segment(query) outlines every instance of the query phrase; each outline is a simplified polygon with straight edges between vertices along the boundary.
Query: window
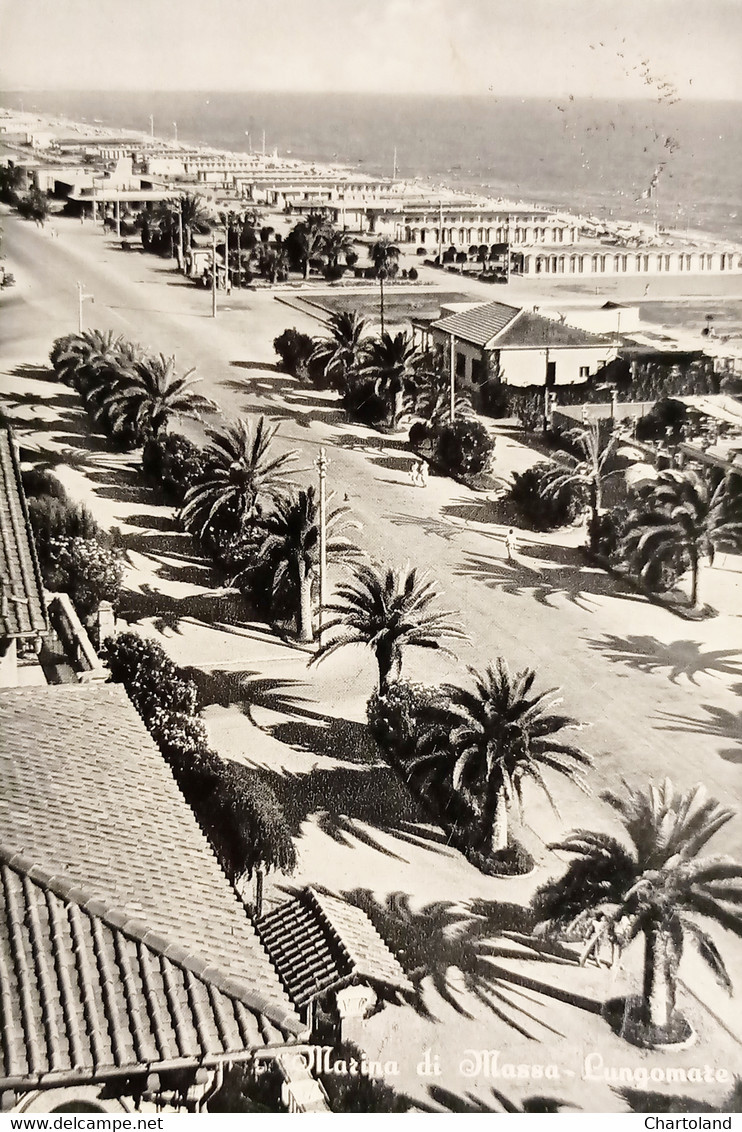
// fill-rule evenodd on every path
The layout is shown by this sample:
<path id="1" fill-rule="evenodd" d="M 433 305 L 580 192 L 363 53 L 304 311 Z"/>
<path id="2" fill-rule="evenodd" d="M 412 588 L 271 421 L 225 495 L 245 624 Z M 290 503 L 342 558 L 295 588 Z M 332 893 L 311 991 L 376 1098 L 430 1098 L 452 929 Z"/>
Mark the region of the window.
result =
<path id="1" fill-rule="evenodd" d="M 582 378 L 588 378 L 590 375 L 590 366 L 579 366 L 579 376 Z"/>
<path id="2" fill-rule="evenodd" d="M 456 352 L 456 378 L 464 379 L 466 375 L 466 355 L 458 351 Z"/>
<path id="3" fill-rule="evenodd" d="M 472 359 L 471 373 L 472 383 L 475 385 L 481 385 L 485 383 L 486 379 L 486 370 L 483 360 L 481 359 Z"/>

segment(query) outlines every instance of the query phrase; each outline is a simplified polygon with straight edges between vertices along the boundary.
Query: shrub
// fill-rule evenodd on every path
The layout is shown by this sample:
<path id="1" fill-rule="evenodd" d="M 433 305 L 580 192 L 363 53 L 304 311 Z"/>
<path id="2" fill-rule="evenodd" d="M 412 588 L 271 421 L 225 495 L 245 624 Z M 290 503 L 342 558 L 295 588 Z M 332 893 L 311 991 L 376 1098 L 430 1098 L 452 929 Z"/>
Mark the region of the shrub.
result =
<path id="1" fill-rule="evenodd" d="M 414 266 L 409 269 L 408 273 L 408 277 L 410 281 L 416 281 L 420 275 L 417 270 Z"/>
<path id="2" fill-rule="evenodd" d="M 595 516 L 591 516 L 588 523 L 588 545 L 592 547 L 597 554 L 609 560 L 620 560 L 620 547 L 624 531 L 628 509 L 624 504 L 609 511 L 603 512 Z"/>
<path id="3" fill-rule="evenodd" d="M 742 377 L 732 373 L 722 376 L 720 384 L 720 392 L 730 396 L 738 397 L 742 397 Z"/>
<path id="4" fill-rule="evenodd" d="M 147 725 L 160 714 L 173 713 L 193 715 L 198 711 L 198 696 L 195 684 L 181 672 L 159 643 L 134 632 L 126 632 L 105 641 L 106 660 L 111 673 L 111 679 L 124 685 L 129 696 Z"/>
<path id="5" fill-rule="evenodd" d="M 274 340 L 274 349 L 281 359 L 283 367 L 287 372 L 301 380 L 306 380 L 314 376 L 316 368 L 309 362 L 315 348 L 315 342 L 310 336 L 293 328 L 286 330 Z"/>
<path id="6" fill-rule="evenodd" d="M 494 451 L 494 440 L 482 422 L 474 419 L 459 419 L 443 425 L 438 434 L 436 444 L 436 460 L 450 473 L 456 475 L 476 475 L 488 467 Z"/>
<path id="7" fill-rule="evenodd" d="M 231 879 L 237 880 L 246 875 L 250 878 L 256 871 L 267 872 L 273 869 L 290 875 L 298 863 L 293 839 L 282 808 L 272 788 L 257 772 L 237 763 L 227 762 L 214 755 L 209 772 L 214 776 L 215 788 L 206 806 L 202 808 L 202 820 L 206 821 L 223 867 Z"/>
<path id="8" fill-rule="evenodd" d="M 508 387 L 499 381 L 487 381 L 481 386 L 479 398 L 482 411 L 491 416 L 498 419 L 510 415 Z"/>
<path id="9" fill-rule="evenodd" d="M 343 391 L 342 399 L 345 410 L 352 419 L 368 425 L 376 425 L 385 420 L 389 414 L 386 402 L 375 392 L 375 384 L 372 380 L 366 381 L 361 379 L 349 382 L 347 388 Z"/>
<path id="10" fill-rule="evenodd" d="M 171 767 L 179 785 L 210 840 L 227 874 L 235 880 L 258 869 L 292 872 L 296 864 L 295 848 L 279 802 L 270 786 L 253 770 L 221 759 L 209 746 L 205 726 L 198 716 L 198 696 L 195 684 L 171 659 L 156 641 L 129 632 L 108 639 L 105 644 L 105 656 L 113 681 L 122 683 L 151 735 Z"/>
<path id="11" fill-rule="evenodd" d="M 80 617 L 85 618 L 95 611 L 101 601 L 108 600 L 116 608 L 120 598 L 124 567 L 119 551 L 111 549 L 92 539 L 66 536 L 49 541 L 49 564 L 46 583 L 50 589 L 68 593 Z"/>
<path id="12" fill-rule="evenodd" d="M 57 554 L 55 544 L 59 539 L 70 538 L 77 538 L 85 540 L 94 540 L 105 546 L 107 541 L 89 510 L 82 505 L 72 504 L 66 496 L 62 498 L 51 495 L 37 495 L 28 499 L 29 518 L 34 536 L 34 541 L 40 566 L 45 579 L 51 581 L 50 572 L 55 566 Z"/>
<path id="13" fill-rule="evenodd" d="M 432 442 L 434 437 L 434 429 L 430 422 L 417 421 L 412 424 L 409 433 L 409 440 L 410 446 L 414 449 L 418 449 Z"/>
<path id="14" fill-rule="evenodd" d="M 404 768 L 415 751 L 415 743 L 423 721 L 433 712 L 441 709 L 446 702 L 439 689 L 433 686 L 398 679 L 391 684 L 385 694 L 374 693 L 367 703 L 367 719 L 370 732 L 387 761 Z"/>
<path id="15" fill-rule="evenodd" d="M 537 430 L 543 421 L 543 398 L 540 394 L 530 393 L 519 393 L 509 397 L 509 413 L 517 418 L 525 431 L 532 432 Z"/>
<path id="16" fill-rule="evenodd" d="M 166 433 L 157 437 L 149 437 L 145 443 L 142 454 L 142 465 L 145 475 L 159 488 L 166 499 L 176 504 L 181 504 L 189 487 L 194 483 L 204 467 L 204 459 L 202 449 L 179 433 Z"/>
<path id="17" fill-rule="evenodd" d="M 324 272 L 325 278 L 329 281 L 336 281 L 342 278 L 346 270 L 346 266 L 341 264 L 335 264 L 327 267 Z"/>
<path id="18" fill-rule="evenodd" d="M 314 342 L 311 336 L 299 331 L 295 328 L 288 328 L 276 337 L 273 342 L 274 348 L 285 370 L 294 376 L 298 375 L 299 367 L 307 362 L 314 349 Z"/>
<path id="19" fill-rule="evenodd" d="M 546 482 L 558 472 L 551 464 L 539 463 L 521 473 L 513 473 L 513 482 L 510 492 L 510 497 L 526 520 L 537 530 L 548 530 L 571 524 L 583 509 L 583 500 L 569 484 L 557 494 L 544 495 Z"/>
<path id="20" fill-rule="evenodd" d="M 23 471 L 22 476 L 23 489 L 27 500 L 45 496 L 66 502 L 69 498 L 65 488 L 56 476 L 46 469 L 34 467 Z"/>
<path id="21" fill-rule="evenodd" d="M 665 398 L 656 402 L 651 411 L 637 421 L 636 436 L 638 440 L 664 440 L 669 428 L 673 439 L 678 439 L 682 428 L 687 419 L 688 411 L 685 403 L 669 398 Z"/>

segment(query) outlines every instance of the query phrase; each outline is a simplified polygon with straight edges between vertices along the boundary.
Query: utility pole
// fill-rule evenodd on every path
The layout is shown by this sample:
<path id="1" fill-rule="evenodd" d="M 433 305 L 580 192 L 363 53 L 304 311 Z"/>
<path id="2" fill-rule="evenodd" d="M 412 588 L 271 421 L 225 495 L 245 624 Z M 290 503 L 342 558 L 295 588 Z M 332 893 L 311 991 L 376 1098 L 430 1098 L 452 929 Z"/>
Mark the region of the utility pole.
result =
<path id="1" fill-rule="evenodd" d="M 78 330 L 81 334 L 83 330 L 83 302 L 86 300 L 94 301 L 94 298 L 92 294 L 85 293 L 84 288 L 84 284 L 79 281 L 77 282 L 78 296 Z"/>
<path id="2" fill-rule="evenodd" d="M 225 293 L 230 294 L 230 280 L 229 257 L 229 219 L 225 225 Z"/>
<path id="3" fill-rule="evenodd" d="M 184 261 L 184 238 L 183 229 L 182 206 L 182 198 L 180 198 L 178 202 L 178 265 L 180 270 L 183 271 Z"/>
<path id="4" fill-rule="evenodd" d="M 262 157 L 265 158 L 265 139 L 266 141 L 265 129 L 263 129 L 262 134 Z"/>
<path id="5" fill-rule="evenodd" d="M 173 121 L 174 135 L 174 140 L 177 144 L 178 138 L 177 121 Z"/>
<path id="6" fill-rule="evenodd" d="M 150 135 L 153 139 L 154 137 L 154 118 L 152 114 L 151 113 L 149 117 L 150 125 Z"/>
<path id="7" fill-rule="evenodd" d="M 443 210 L 442 201 L 439 201 L 439 208 L 438 249 L 438 258 L 439 266 L 442 266 L 443 227 Z"/>
<path id="8" fill-rule="evenodd" d="M 450 376 L 449 394 L 450 398 L 449 411 L 450 422 L 453 423 L 455 419 L 455 336 L 451 333 L 450 340 Z"/>
<path id="9" fill-rule="evenodd" d="M 117 195 L 115 203 L 115 212 L 116 232 L 118 238 L 121 234 L 121 221 L 120 200 Z"/>
<path id="10" fill-rule="evenodd" d="M 216 233 L 214 230 L 212 233 L 212 317 L 216 318 L 217 310 L 217 276 L 216 253 Z"/>
<path id="11" fill-rule="evenodd" d="M 327 564 L 327 537 L 326 526 L 327 522 L 326 505 L 326 481 L 328 461 L 325 446 L 319 448 L 319 455 L 315 463 L 318 470 L 319 490 L 319 618 L 318 633 L 320 645 L 324 619 L 324 609 L 326 602 Z"/>

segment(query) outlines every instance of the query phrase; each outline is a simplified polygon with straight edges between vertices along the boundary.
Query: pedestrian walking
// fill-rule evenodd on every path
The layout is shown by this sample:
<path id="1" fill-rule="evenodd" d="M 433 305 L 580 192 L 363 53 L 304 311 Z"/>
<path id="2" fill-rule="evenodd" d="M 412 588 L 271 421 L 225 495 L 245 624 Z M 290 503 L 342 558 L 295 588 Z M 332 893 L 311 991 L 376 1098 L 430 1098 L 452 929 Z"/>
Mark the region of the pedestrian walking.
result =
<path id="1" fill-rule="evenodd" d="M 423 488 L 427 487 L 429 470 L 427 464 L 424 460 L 420 460 L 419 465 L 419 485 Z"/>
<path id="2" fill-rule="evenodd" d="M 510 528 L 505 538 L 505 547 L 508 561 L 512 562 L 517 549 L 517 540 L 513 528 Z"/>

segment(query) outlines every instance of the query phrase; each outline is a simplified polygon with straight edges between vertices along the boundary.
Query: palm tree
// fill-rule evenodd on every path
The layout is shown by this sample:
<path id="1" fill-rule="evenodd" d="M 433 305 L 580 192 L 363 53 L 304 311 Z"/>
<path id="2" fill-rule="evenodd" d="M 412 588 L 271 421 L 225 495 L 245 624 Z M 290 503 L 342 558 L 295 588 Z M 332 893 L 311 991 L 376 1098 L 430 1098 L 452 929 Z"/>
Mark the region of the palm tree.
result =
<path id="1" fill-rule="evenodd" d="M 266 534 L 257 557 L 258 562 L 269 562 L 272 570 L 274 595 L 285 585 L 290 586 L 295 598 L 297 638 L 303 642 L 311 642 L 313 638 L 312 614 L 312 584 L 318 568 L 320 547 L 319 510 L 314 487 L 291 495 L 276 499 L 270 512 L 256 520 L 256 528 Z M 343 506 L 328 512 L 325 525 L 327 557 L 346 562 L 357 557 L 360 551 L 342 532 L 350 527 L 359 525 L 346 520 L 351 508 Z"/>
<path id="2" fill-rule="evenodd" d="M 337 267 L 339 257 L 353 250 L 354 242 L 352 237 L 347 231 L 328 227 L 325 232 L 324 241 L 322 251 L 327 258 L 329 268 Z"/>
<path id="3" fill-rule="evenodd" d="M 566 439 L 572 441 L 578 449 L 579 456 L 562 450 L 559 454 L 556 468 L 544 486 L 544 494 L 553 496 L 565 491 L 576 492 L 587 500 L 590 511 L 589 536 L 590 549 L 595 549 L 598 533 L 598 525 L 602 502 L 603 484 L 611 477 L 619 474 L 620 469 L 606 472 L 606 467 L 615 450 L 617 439 L 614 434 L 603 444 L 598 422 L 592 422 L 588 427 L 571 430 L 566 435 Z"/>
<path id="4" fill-rule="evenodd" d="M 384 695 L 391 683 L 401 677 L 403 650 L 411 646 L 447 651 L 441 643 L 444 638 L 466 641 L 468 637 L 456 623 L 457 614 L 431 609 L 439 595 L 434 583 L 425 575 L 408 565 L 400 569 L 361 565 L 351 580 L 343 583 L 337 587 L 337 600 L 326 605 L 326 610 L 335 615 L 325 626 L 328 633 L 335 629 L 340 630 L 335 637 L 326 637 L 312 661 L 318 661 L 347 645 L 358 644 L 370 647 L 374 652 L 379 672 L 379 694 Z"/>
<path id="5" fill-rule="evenodd" d="M 286 474 L 298 454 L 294 451 L 273 455 L 269 449 L 278 429 L 261 416 L 255 426 L 252 421 L 241 419 L 221 430 L 213 429 L 206 431 L 211 444 L 206 447 L 204 471 L 186 493 L 180 517 L 186 528 L 202 537 L 217 523 L 236 532 L 255 521 L 262 498 L 273 497 L 286 487 Z"/>
<path id="6" fill-rule="evenodd" d="M 304 279 L 308 278 L 310 264 L 311 260 L 321 256 L 327 234 L 326 221 L 317 215 L 309 214 L 305 220 L 297 223 L 286 238 L 287 249 L 298 261 L 299 266 L 303 273 Z"/>
<path id="7" fill-rule="evenodd" d="M 603 935 L 623 947 L 642 934 L 645 945 L 640 1024 L 647 1028 L 642 1036 L 647 1044 L 658 1044 L 687 1029 L 675 1008 L 678 969 L 686 941 L 693 943 L 722 986 L 731 993 L 731 983 L 719 950 L 704 924 L 711 921 L 742 938 L 742 866 L 723 856 L 698 857 L 698 853 L 735 814 L 707 796 L 701 785 L 680 794 L 668 779 L 660 786 L 652 783 L 644 790 L 635 790 L 625 784 L 620 796 L 609 792 L 603 795 L 622 820 L 630 846 L 607 834 L 578 830 L 550 848 L 573 855 L 565 875 L 544 885 L 535 895 L 535 914 L 552 929 L 588 937 L 582 962 Z"/>
<path id="8" fill-rule="evenodd" d="M 415 385 L 415 368 L 419 353 L 408 332 L 401 331 L 393 337 L 387 333 L 383 333 L 380 338 L 371 340 L 368 347 L 367 360 L 360 373 L 374 381 L 375 392 L 388 406 L 390 427 L 396 427 L 402 412 L 404 396 Z"/>
<path id="9" fill-rule="evenodd" d="M 106 412 L 116 429 L 131 429 L 138 435 L 157 437 L 164 432 L 173 416 L 186 416 L 200 420 L 202 412 L 217 409 L 216 403 L 194 390 L 195 380 L 191 376 L 193 369 L 178 378 L 174 358 L 161 355 L 147 357 L 124 369 L 113 387 L 98 393 L 99 413 Z M 91 388 L 91 397 L 95 397 L 96 390 Z"/>
<path id="10" fill-rule="evenodd" d="M 185 192 L 180 196 L 178 204 L 182 225 L 184 245 L 184 249 L 189 249 L 192 245 L 194 233 L 206 233 L 210 231 L 212 217 L 204 199 L 200 194 Z"/>
<path id="11" fill-rule="evenodd" d="M 677 563 L 691 569 L 691 602 L 695 606 L 699 605 L 699 579 L 701 562 L 704 557 L 712 558 L 717 547 L 726 545 L 737 548 L 742 546 L 742 498 L 733 488 L 728 476 L 713 491 L 705 477 L 693 470 L 666 470 L 659 474 L 656 481 L 640 497 L 640 504 L 629 516 L 622 546 L 623 550 L 638 567 L 640 578 L 646 579 L 662 565 Z"/>
<path id="12" fill-rule="evenodd" d="M 317 340 L 309 362 L 315 361 L 322 365 L 324 375 L 335 388 L 343 388 L 347 373 L 360 369 L 366 355 L 367 343 L 364 337 L 367 321 L 355 311 L 341 311 L 331 315 L 328 322 L 329 336 Z"/>
<path id="13" fill-rule="evenodd" d="M 111 331 L 103 331 L 92 329 L 77 334 L 67 335 L 56 341 L 50 355 L 53 366 L 61 381 L 76 388 L 85 395 L 89 385 L 102 370 L 114 371 L 121 366 L 122 352 L 127 346 L 131 349 L 137 349 L 131 344 L 125 344 L 121 336 Z"/>
<path id="14" fill-rule="evenodd" d="M 381 333 L 383 336 L 385 330 L 384 305 L 384 281 L 397 273 L 400 254 L 400 250 L 393 242 L 390 237 L 382 236 L 370 247 L 369 254 L 374 266 L 374 270 L 380 285 L 380 317 Z"/>
<path id="15" fill-rule="evenodd" d="M 443 712 L 420 741 L 424 752 L 407 765 L 410 776 L 423 770 L 433 772 L 439 781 L 449 782 L 455 794 L 460 795 L 478 819 L 481 843 L 488 842 L 492 854 L 509 848 L 509 811 L 515 801 L 523 805 L 523 784 L 528 779 L 540 786 L 557 814 L 557 805 L 543 776 L 545 768 L 561 773 L 589 792 L 581 773 L 592 765 L 592 757 L 560 734 L 566 729 L 579 726 L 575 720 L 555 710 L 562 701 L 554 696 L 555 689 L 536 694 L 531 693 L 537 674 L 528 668 L 512 676 L 505 660 L 500 658 L 481 675 L 471 668 L 474 689 L 449 685 L 442 688 L 448 702 Z"/>

